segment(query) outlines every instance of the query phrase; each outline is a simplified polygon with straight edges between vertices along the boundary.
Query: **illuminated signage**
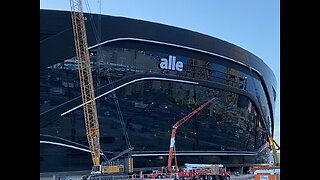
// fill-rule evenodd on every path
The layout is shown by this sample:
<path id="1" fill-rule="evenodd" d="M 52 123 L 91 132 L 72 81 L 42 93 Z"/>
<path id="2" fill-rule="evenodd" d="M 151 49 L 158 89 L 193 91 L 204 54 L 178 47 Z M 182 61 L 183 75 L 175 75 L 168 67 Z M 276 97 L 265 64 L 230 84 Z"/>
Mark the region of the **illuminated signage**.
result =
<path id="1" fill-rule="evenodd" d="M 162 69 L 174 70 L 181 71 L 183 70 L 183 63 L 180 61 L 176 61 L 176 57 L 174 56 L 169 56 L 169 59 L 163 58 L 161 58 L 161 63 L 160 61 L 159 67 Z"/>

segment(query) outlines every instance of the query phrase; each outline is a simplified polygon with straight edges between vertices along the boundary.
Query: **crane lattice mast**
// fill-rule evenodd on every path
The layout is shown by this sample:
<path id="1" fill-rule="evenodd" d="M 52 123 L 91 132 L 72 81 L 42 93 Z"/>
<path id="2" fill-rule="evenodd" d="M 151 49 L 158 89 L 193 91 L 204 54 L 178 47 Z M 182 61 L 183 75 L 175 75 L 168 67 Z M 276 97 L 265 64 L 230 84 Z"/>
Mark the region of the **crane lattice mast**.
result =
<path id="1" fill-rule="evenodd" d="M 73 29 L 75 46 L 76 52 L 76 57 L 78 61 L 78 68 L 80 83 L 81 94 L 82 96 L 84 116 L 86 129 L 87 138 L 91 153 L 93 163 L 94 167 L 100 165 L 100 155 L 99 126 L 97 114 L 95 98 L 94 91 L 93 81 L 90 64 L 90 58 L 88 48 L 86 32 L 83 10 L 82 1 L 80 0 L 70 0 L 71 8 L 71 13 Z"/>

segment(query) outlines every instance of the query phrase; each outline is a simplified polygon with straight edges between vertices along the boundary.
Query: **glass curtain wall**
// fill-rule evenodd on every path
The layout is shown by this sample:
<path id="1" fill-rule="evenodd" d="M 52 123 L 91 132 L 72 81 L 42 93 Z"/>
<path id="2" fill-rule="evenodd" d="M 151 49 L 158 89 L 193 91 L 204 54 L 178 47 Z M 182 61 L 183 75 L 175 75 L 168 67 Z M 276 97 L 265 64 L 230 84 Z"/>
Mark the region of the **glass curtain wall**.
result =
<path id="1" fill-rule="evenodd" d="M 130 141 L 135 151 L 168 151 L 172 125 L 214 96 L 215 98 L 212 102 L 179 128 L 176 135 L 176 151 L 256 151 L 267 141 L 266 131 L 262 119 L 267 119 L 266 124 L 271 132 L 270 113 L 265 94 L 260 81 L 251 75 L 229 67 L 210 61 L 196 59 L 179 55 L 173 55 L 160 52 L 154 52 L 122 48 L 115 48 L 104 46 L 98 53 L 96 48 L 90 51 L 95 90 L 112 82 L 138 74 L 164 74 L 177 79 L 182 78 L 190 78 L 196 81 L 201 80 L 223 84 L 247 91 L 255 97 L 259 97 L 258 101 L 263 113 L 258 113 L 256 106 L 245 96 L 224 90 L 196 85 L 157 79 L 146 80 L 132 83 L 114 91 L 118 100 Z M 66 102 L 80 96 L 79 82 L 77 68 L 77 61 L 74 57 L 40 71 L 40 113 L 45 113 L 58 106 L 62 106 Z M 98 116 L 100 125 L 101 145 L 102 150 L 109 153 L 105 154 L 111 157 L 118 152 L 127 149 L 126 144 L 116 107 L 113 94 L 109 93 L 97 100 Z M 62 138 L 86 146 L 86 140 L 82 108 L 80 108 L 60 118 L 53 123 L 46 127 L 39 130 L 43 136 L 50 136 L 54 139 Z M 71 154 L 85 155 L 85 152 L 75 153 L 74 149 L 70 150 L 64 149 Z"/>

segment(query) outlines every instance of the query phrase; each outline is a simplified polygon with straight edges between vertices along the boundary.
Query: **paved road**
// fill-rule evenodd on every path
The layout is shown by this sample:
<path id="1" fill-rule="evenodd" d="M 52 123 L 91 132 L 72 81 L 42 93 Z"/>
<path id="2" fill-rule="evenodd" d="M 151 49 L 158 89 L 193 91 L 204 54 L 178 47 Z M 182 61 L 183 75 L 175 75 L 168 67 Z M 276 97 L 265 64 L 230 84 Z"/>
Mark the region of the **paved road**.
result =
<path id="1" fill-rule="evenodd" d="M 243 175 L 239 176 L 231 175 L 230 178 L 230 180 L 254 180 L 254 179 L 253 175 Z"/>

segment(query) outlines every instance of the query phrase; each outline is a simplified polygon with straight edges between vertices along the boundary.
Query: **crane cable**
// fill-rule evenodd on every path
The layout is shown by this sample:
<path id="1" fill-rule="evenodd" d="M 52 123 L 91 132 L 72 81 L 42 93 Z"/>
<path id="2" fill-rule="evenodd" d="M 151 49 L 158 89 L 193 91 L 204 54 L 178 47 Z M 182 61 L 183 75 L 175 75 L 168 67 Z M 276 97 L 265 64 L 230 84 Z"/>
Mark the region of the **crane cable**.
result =
<path id="1" fill-rule="evenodd" d="M 97 34 L 97 29 L 94 22 L 93 19 L 93 15 L 92 17 L 90 6 L 87 0 L 84 0 L 88 13 L 93 31 L 93 33 L 97 43 L 99 44 L 101 40 L 101 10 L 101 0 L 98 0 L 99 6 L 99 10 L 100 10 L 98 18 L 98 23 L 99 27 L 98 29 L 100 30 Z M 99 95 L 100 85 L 99 78 L 98 76 L 97 87 L 98 93 Z M 103 154 L 101 154 L 103 159 L 106 161 L 108 161 L 108 159 L 105 154 L 104 152 Z M 100 68 L 98 67 L 98 72 L 96 73 L 100 74 L 99 73 Z M 100 152 L 103 152 L 101 148 L 100 147 Z M 102 48 L 99 45 L 98 49 Z M 98 65 L 98 66 L 101 64 L 97 63 Z M 97 105 L 99 105 L 98 102 Z"/>
<path id="2" fill-rule="evenodd" d="M 97 29 L 93 20 L 89 4 L 86 0 L 85 1 L 89 14 L 90 21 L 92 22 L 91 25 L 92 25 L 93 33 L 95 37 L 97 43 L 98 45 L 101 41 L 101 0 L 97 0 L 99 1 L 99 14 L 98 18 L 99 30 L 97 34 Z M 120 108 L 118 100 L 115 92 L 113 92 L 112 95 L 113 96 L 117 111 L 122 128 L 126 143 L 126 144 L 129 150 L 130 149 L 132 148 L 128 135 L 125 124 L 123 118 L 122 112 Z M 101 46 L 98 46 L 97 55 L 97 60 L 101 58 L 101 60 L 104 59 L 104 56 L 99 57 L 102 55 Z M 109 71 L 107 70 L 108 83 L 111 85 L 112 89 L 114 88 L 113 83 L 111 79 Z M 100 66 L 100 63 L 96 63 L 99 65 L 97 66 Z M 98 74 L 100 68 L 98 67 Z M 99 80 L 99 77 L 98 78 Z M 99 86 L 99 83 L 98 84 Z"/>
<path id="3" fill-rule="evenodd" d="M 125 124 L 123 118 L 122 112 L 120 108 L 119 104 L 115 91 L 113 91 L 112 94 L 117 110 L 120 121 L 123 131 L 123 132 L 128 149 L 129 148 L 131 148 L 131 146 L 127 131 L 126 130 Z M 110 73 L 108 69 L 107 72 L 108 81 L 111 87 L 111 89 L 114 89 L 113 83 L 110 77 Z"/>

